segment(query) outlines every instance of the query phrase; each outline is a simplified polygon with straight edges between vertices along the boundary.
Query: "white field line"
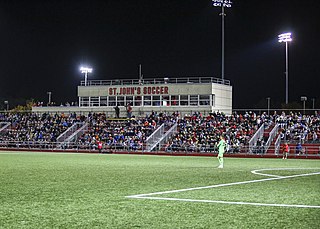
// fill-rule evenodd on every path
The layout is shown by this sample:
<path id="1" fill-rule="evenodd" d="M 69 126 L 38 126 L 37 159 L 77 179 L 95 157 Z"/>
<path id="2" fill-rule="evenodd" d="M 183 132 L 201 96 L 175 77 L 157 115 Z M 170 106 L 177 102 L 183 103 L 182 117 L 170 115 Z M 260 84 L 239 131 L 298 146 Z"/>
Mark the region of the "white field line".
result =
<path id="1" fill-rule="evenodd" d="M 315 169 L 319 170 L 320 168 L 270 168 L 266 169 L 260 169 L 251 171 L 251 173 L 258 175 L 274 177 L 286 177 L 284 176 L 274 175 L 272 174 L 262 173 L 259 171 L 278 171 L 283 170 L 281 171 L 286 170 L 310 170 Z"/>
<path id="2" fill-rule="evenodd" d="M 220 184 L 208 186 L 199 187 L 183 189 L 166 191 L 143 194 L 134 195 L 130 196 L 125 196 L 128 198 L 134 198 L 150 196 L 156 195 L 160 195 L 165 194 L 182 192 L 189 191 L 207 189 L 221 187 L 237 185 L 242 184 L 254 183 L 261 182 L 276 180 L 292 178 L 305 176 L 318 175 L 320 174 L 320 172 L 314 172 L 316 173 L 301 174 L 288 176 L 280 177 L 268 178 L 256 180 L 251 180 L 247 181 L 237 182 L 230 183 Z"/>
<path id="3" fill-rule="evenodd" d="M 256 180 L 252 180 L 239 182 L 220 184 L 208 186 L 199 187 L 174 190 L 159 192 L 150 193 L 127 196 L 125 198 L 147 199 L 156 200 L 165 200 L 191 202 L 217 203 L 232 204 L 246 205 L 265 206 L 289 207 L 306 208 L 320 208 L 320 206 L 304 205 L 298 205 L 276 204 L 257 203 L 243 202 L 232 202 L 228 201 L 206 200 L 186 199 L 174 198 L 154 197 L 154 195 L 160 195 L 165 194 L 182 192 L 198 190 L 214 188 L 221 187 L 237 185 L 244 184 L 262 182 L 276 180 L 286 179 L 291 178 L 308 176 L 315 175 L 320 175 L 320 172 L 315 172 L 313 173 L 301 174 L 286 176 L 281 176 L 271 175 L 277 177 Z M 270 174 L 266 174 L 260 173 L 257 171 L 276 170 L 285 170 L 285 168 L 280 169 L 268 169 L 254 170 L 255 174 L 260 175 L 266 176 L 270 176 Z M 291 170 L 288 167 L 287 170 Z"/>
<path id="4" fill-rule="evenodd" d="M 283 207 L 287 207 L 306 208 L 320 208 L 320 206 L 304 205 L 298 205 L 280 204 L 275 204 L 261 203 L 243 202 L 222 201 L 214 200 L 206 200 L 188 199 L 177 198 L 153 197 L 135 197 L 133 198 L 141 199 L 160 200 L 176 201 L 189 202 L 211 203 L 213 203 L 230 204 L 233 205 L 245 205 L 260 206 L 264 206 Z"/>

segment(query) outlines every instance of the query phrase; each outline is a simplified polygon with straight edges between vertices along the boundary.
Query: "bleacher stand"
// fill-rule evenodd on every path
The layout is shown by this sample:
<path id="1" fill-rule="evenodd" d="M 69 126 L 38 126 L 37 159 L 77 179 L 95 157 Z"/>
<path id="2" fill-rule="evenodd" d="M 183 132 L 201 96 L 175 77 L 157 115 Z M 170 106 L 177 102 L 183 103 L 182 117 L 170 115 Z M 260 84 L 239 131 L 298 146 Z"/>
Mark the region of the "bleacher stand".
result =
<path id="1" fill-rule="evenodd" d="M 157 127 L 164 123 L 169 127 L 175 122 L 175 115 L 170 116 L 164 113 L 158 114 L 154 112 L 147 116 L 142 118 L 118 119 L 108 119 L 104 113 L 97 114 L 93 114 L 90 120 L 89 130 L 81 136 L 78 140 L 78 144 L 81 149 L 93 149 L 97 147 L 97 142 L 102 141 L 106 150 L 109 151 L 127 150 L 130 151 L 143 150 L 145 141 L 148 136 L 150 136 Z"/>
<path id="2" fill-rule="evenodd" d="M 2 115 L 1 118 L 2 121 L 11 122 L 11 127 L 5 132 L 0 135 L 0 141 L 12 142 L 10 143 L 14 145 L 16 141 L 19 146 L 26 144 L 45 147 L 46 144 L 56 142 L 58 136 L 68 129 L 74 122 L 78 122 L 83 118 L 75 116 L 77 115 L 75 114 L 66 115 L 62 114 L 54 114 L 54 115 L 43 113 L 45 114 L 27 113 L 7 113 L 6 115 Z"/>
<path id="3" fill-rule="evenodd" d="M 245 113 L 244 115 L 235 113 L 233 115 L 229 116 L 219 112 L 215 112 L 205 117 L 200 113 L 196 113 L 191 116 L 186 116 L 182 119 L 179 119 L 178 132 L 169 142 L 166 147 L 166 151 L 177 151 L 200 152 L 210 152 L 215 151 L 215 145 L 219 140 L 220 135 L 224 134 L 226 136 L 226 140 L 228 144 L 228 153 L 235 153 L 240 152 L 240 148 L 248 144 L 251 137 L 258 127 L 266 122 L 267 124 L 271 121 L 265 116 L 257 116 L 254 112 Z"/>
<path id="4" fill-rule="evenodd" d="M 304 144 L 314 144 L 318 152 L 319 146 L 320 128 L 320 118 L 319 114 L 311 115 L 303 115 L 300 113 L 285 113 L 269 115 L 265 113 L 258 115 L 254 112 L 236 113 L 229 115 L 219 112 L 214 112 L 204 116 L 200 113 L 196 113 L 180 117 L 178 111 L 172 114 L 152 112 L 144 117 L 120 118 L 112 118 L 108 117 L 103 113 L 90 113 L 86 116 L 80 116 L 74 113 L 70 114 L 57 114 L 15 113 L 0 113 L 0 122 L 5 123 L 11 123 L 10 127 L 0 133 L 0 147 L 19 147 L 26 146 L 30 148 L 46 148 L 46 144 L 57 143 L 57 138 L 76 122 L 85 122 L 88 126 L 88 130 L 81 133 L 72 147 L 79 149 L 87 150 L 96 149 L 99 141 L 103 143 L 105 150 L 114 151 L 131 151 L 144 150 L 147 137 L 151 135 L 156 129 L 164 123 L 166 131 L 176 123 L 178 124 L 177 133 L 172 136 L 161 149 L 168 152 L 215 152 L 215 146 L 219 139 L 220 135 L 225 134 L 228 147 L 227 149 L 228 153 L 233 153 L 246 152 L 249 140 L 260 126 L 264 125 L 265 129 L 274 127 L 277 123 L 281 126 L 279 131 L 283 141 L 289 142 L 292 150 L 296 151 L 296 143 L 301 143 L 303 149 L 296 152 L 301 153 L 309 153 L 310 151 Z M 265 145 L 265 137 L 257 140 L 253 153 L 260 154 L 266 152 Z"/>

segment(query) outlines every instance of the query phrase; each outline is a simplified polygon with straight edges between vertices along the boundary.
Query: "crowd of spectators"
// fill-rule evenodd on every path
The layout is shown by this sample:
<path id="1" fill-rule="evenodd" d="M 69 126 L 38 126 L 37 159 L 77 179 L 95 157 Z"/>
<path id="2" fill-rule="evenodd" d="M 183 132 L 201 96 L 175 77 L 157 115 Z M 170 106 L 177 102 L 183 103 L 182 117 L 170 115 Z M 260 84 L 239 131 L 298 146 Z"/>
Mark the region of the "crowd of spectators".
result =
<path id="1" fill-rule="evenodd" d="M 283 140 L 290 142 L 298 142 L 302 143 L 311 142 L 319 142 L 320 132 L 320 114 L 310 115 L 304 115 L 300 113 L 296 113 L 290 112 L 287 116 L 284 112 L 280 115 L 275 116 L 275 122 L 280 124 L 281 130 L 281 136 Z"/>
<path id="2" fill-rule="evenodd" d="M 78 116 L 74 113 L 69 115 L 61 114 L 51 114 L 43 113 L 45 114 L 29 113 L 8 113 L 0 115 L 0 122 L 8 122 L 11 124 L 10 127 L 0 134 L 0 142 L 12 142 L 13 145 L 15 141 L 20 143 L 18 144 L 24 144 L 32 142 L 39 142 L 44 144 L 56 142 L 59 135 L 60 135 L 76 122 L 84 121 L 84 116 Z"/>
<path id="3" fill-rule="evenodd" d="M 137 118 L 134 117 L 129 119 L 108 119 L 104 113 L 90 115 L 89 122 L 89 130 L 81 135 L 78 139 L 77 145 L 82 149 L 87 149 L 96 148 L 99 142 L 104 142 L 104 148 L 108 150 L 141 150 L 144 148 L 147 137 L 151 135 L 160 125 L 164 124 L 169 127 L 175 123 L 178 115 L 168 115 L 165 113 L 159 113 L 153 112 L 145 117 Z"/>
<path id="4" fill-rule="evenodd" d="M 69 102 L 64 103 L 60 103 L 60 105 L 53 101 L 54 102 L 47 102 L 49 103 L 42 102 L 38 101 L 40 102 L 36 102 L 31 106 L 36 107 L 41 107 L 46 106 L 51 107 L 60 106 L 64 106 L 68 107 L 73 106 L 78 106 L 78 102 L 73 102 L 69 103 Z"/>
<path id="5" fill-rule="evenodd" d="M 235 113 L 229 116 L 219 112 L 214 112 L 205 117 L 200 113 L 195 113 L 191 116 L 186 116 L 179 120 L 178 131 L 168 142 L 165 148 L 166 151 L 177 151 L 200 152 L 210 152 L 215 151 L 216 143 L 218 142 L 221 135 L 225 135 L 228 147 L 227 151 L 235 153 L 240 151 L 241 148 L 247 145 L 250 139 L 257 129 L 262 125 L 268 125 L 272 122 L 270 117 L 264 114 L 262 115 L 257 115 L 253 112 L 246 112 L 244 115 Z"/>
<path id="6" fill-rule="evenodd" d="M 295 141 L 302 144 L 306 142 L 319 142 L 320 130 L 320 115 L 303 115 L 299 113 L 286 113 L 267 115 L 265 112 L 259 115 L 253 112 L 235 113 L 231 115 L 226 115 L 220 112 L 214 112 L 207 115 L 196 113 L 182 117 L 176 112 L 172 114 L 152 112 L 144 117 L 121 118 L 109 118 L 103 113 L 95 113 L 84 116 L 79 116 L 75 113 L 67 114 L 7 113 L 0 114 L 0 122 L 10 122 L 10 127 L 0 133 L 0 142 L 22 142 L 53 143 L 57 142 L 57 138 L 76 122 L 86 122 L 88 125 L 88 130 L 82 133 L 76 140 L 75 145 L 82 149 L 95 149 L 100 141 L 104 144 L 104 148 L 112 150 L 140 150 L 144 149 L 147 137 L 151 135 L 160 125 L 165 124 L 167 129 L 177 122 L 177 132 L 166 143 L 162 149 L 171 152 L 179 151 L 198 152 L 210 152 L 215 151 L 215 146 L 222 134 L 226 137 L 227 145 L 227 151 L 236 153 L 248 145 L 250 139 L 262 124 L 267 128 L 272 128 L 276 123 L 280 125 L 280 133 L 283 141 Z M 257 145 L 264 147 L 264 139 L 259 139 Z"/>

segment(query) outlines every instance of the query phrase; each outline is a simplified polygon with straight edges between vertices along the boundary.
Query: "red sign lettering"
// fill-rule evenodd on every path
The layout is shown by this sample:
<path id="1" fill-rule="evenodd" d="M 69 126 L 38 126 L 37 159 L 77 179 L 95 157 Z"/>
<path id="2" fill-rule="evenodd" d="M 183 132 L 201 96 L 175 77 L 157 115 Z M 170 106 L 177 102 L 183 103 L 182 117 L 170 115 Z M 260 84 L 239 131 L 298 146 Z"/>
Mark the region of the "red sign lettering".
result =
<path id="1" fill-rule="evenodd" d="M 164 87 L 160 86 L 154 86 L 150 87 L 127 87 L 113 88 L 109 88 L 108 92 L 110 96 L 111 95 L 133 95 L 137 94 L 139 95 L 143 93 L 143 94 L 147 95 L 147 94 L 151 95 L 158 94 L 156 95 L 163 94 L 168 94 L 168 90 L 169 91 L 167 86 Z"/>

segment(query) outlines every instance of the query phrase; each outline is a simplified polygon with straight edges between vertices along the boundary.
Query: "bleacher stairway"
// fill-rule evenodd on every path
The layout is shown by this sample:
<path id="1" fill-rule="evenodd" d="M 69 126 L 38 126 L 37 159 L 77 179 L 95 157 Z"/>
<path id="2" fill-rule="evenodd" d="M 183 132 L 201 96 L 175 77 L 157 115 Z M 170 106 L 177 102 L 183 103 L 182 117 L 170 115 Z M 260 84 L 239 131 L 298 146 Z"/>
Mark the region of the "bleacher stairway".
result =
<path id="1" fill-rule="evenodd" d="M 0 122 L 0 133 L 6 131 L 11 125 L 11 123 L 9 122 Z"/>
<path id="2" fill-rule="evenodd" d="M 176 133 L 177 129 L 177 123 L 174 124 L 174 125 L 170 127 L 170 129 L 166 131 L 165 125 L 163 124 L 149 136 L 146 140 L 146 147 L 144 151 L 146 152 L 150 152 L 155 149 L 157 148 L 160 149 L 165 142 L 174 134 Z"/>
<path id="3" fill-rule="evenodd" d="M 79 136 L 88 130 L 88 124 L 85 120 L 85 122 L 77 122 L 75 123 L 64 132 L 57 138 L 58 145 L 57 146 L 58 149 L 63 147 L 64 145 L 69 144 L 72 142 L 76 141 Z"/>

